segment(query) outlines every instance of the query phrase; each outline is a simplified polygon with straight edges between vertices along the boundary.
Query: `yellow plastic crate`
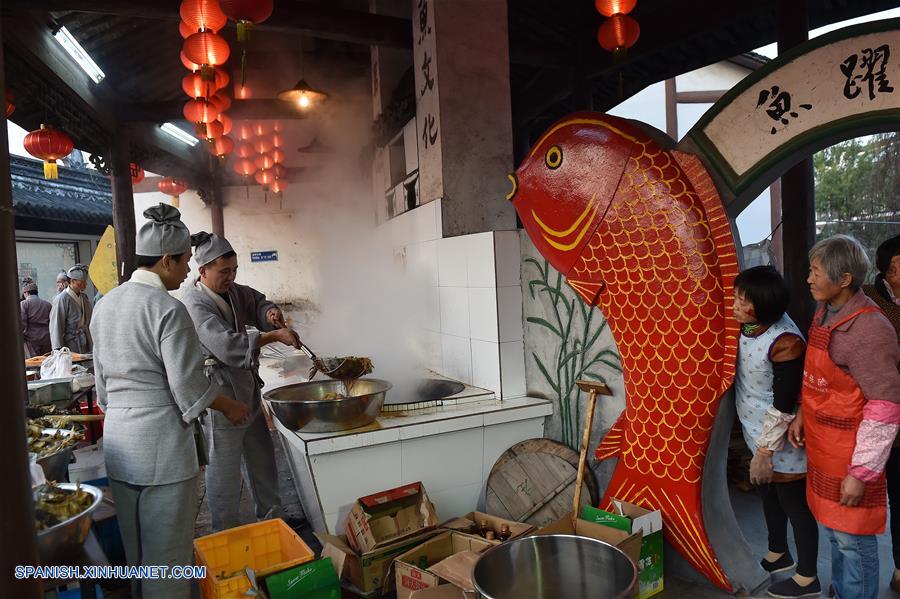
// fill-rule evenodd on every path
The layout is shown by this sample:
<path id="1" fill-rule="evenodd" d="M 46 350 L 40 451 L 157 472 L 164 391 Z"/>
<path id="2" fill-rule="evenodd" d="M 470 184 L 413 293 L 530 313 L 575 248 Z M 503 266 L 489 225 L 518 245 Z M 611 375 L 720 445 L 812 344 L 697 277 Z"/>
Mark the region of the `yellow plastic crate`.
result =
<path id="1" fill-rule="evenodd" d="M 292 529 L 281 519 L 273 519 L 230 529 L 194 540 L 196 563 L 206 567 L 206 577 L 200 583 L 202 597 L 206 599 L 227 599 L 244 597 L 243 593 L 251 587 L 244 570 L 247 566 L 255 571 L 257 579 L 315 559 L 314 553 Z"/>

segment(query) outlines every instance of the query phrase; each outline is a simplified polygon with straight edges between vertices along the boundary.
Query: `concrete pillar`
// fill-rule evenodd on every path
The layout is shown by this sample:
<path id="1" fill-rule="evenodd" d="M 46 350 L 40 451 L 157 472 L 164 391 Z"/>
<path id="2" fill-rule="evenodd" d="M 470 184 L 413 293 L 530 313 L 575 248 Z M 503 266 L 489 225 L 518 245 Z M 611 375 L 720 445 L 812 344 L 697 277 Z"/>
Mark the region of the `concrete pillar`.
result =
<path id="1" fill-rule="evenodd" d="M 506 0 L 412 0 L 412 14 L 420 195 L 422 203 L 441 199 L 443 237 L 515 228 L 515 212 L 505 196 L 509 189 L 506 175 L 513 167 L 511 108 L 510 103 L 507 4 Z"/>

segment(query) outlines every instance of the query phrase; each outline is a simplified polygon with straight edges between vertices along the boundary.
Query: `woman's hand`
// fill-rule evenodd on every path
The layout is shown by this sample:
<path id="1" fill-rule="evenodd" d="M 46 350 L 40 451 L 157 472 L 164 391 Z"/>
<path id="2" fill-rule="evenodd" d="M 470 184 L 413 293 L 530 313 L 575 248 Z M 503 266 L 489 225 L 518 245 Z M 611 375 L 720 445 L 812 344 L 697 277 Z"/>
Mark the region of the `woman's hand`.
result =
<path id="1" fill-rule="evenodd" d="M 846 506 L 852 507 L 857 506 L 861 503 L 865 490 L 865 483 L 848 474 L 841 484 L 841 495 L 840 504 Z"/>
<path id="2" fill-rule="evenodd" d="M 239 426 L 245 423 L 248 419 L 250 415 L 250 410 L 248 406 L 230 397 L 223 395 L 219 395 L 210 406 L 211 408 L 221 412 L 229 421 L 232 425 Z"/>
<path id="3" fill-rule="evenodd" d="M 803 424 L 803 417 L 802 410 L 798 410 L 798 411 L 788 430 L 788 439 L 792 446 L 799 449 L 805 445 L 805 436 Z"/>
<path id="4" fill-rule="evenodd" d="M 762 450 L 757 450 L 752 459 L 750 465 L 750 482 L 755 485 L 760 485 L 770 483 L 773 477 L 774 471 L 771 454 Z"/>

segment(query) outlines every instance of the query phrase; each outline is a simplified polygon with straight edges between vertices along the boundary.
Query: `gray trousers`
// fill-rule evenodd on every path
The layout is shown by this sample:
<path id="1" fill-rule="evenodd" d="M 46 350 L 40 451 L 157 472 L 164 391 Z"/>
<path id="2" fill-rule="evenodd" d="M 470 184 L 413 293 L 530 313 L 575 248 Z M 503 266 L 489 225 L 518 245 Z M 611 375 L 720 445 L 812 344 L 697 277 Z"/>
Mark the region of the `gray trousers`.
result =
<path id="1" fill-rule="evenodd" d="M 250 425 L 242 428 L 214 428 L 208 420 L 204 428 L 209 447 L 209 462 L 205 473 L 206 487 L 212 527 L 217 531 L 241 525 L 239 512 L 242 474 L 248 482 L 255 504 L 255 512 L 258 519 L 283 517 L 283 512 L 279 493 L 277 471 L 272 440 L 261 408 Z"/>
<path id="2" fill-rule="evenodd" d="M 197 476 L 187 480 L 172 484 L 153 486 L 140 486 L 110 479 L 110 483 L 128 564 L 132 566 L 147 565 L 173 566 L 193 564 L 193 536 L 197 510 Z M 132 596 L 147 599 L 189 599 L 191 595 L 191 581 L 170 579 L 142 579 L 132 583 Z"/>

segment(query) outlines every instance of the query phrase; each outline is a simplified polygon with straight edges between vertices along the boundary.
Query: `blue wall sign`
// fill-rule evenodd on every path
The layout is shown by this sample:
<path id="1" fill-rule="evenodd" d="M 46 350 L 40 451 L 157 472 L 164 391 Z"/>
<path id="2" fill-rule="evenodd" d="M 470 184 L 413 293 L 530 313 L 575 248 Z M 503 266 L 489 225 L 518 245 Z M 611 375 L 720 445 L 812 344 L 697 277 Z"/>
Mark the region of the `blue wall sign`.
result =
<path id="1" fill-rule="evenodd" d="M 251 252 L 251 262 L 261 262 L 278 261 L 278 252 L 273 250 L 274 251 L 267 251 Z"/>

